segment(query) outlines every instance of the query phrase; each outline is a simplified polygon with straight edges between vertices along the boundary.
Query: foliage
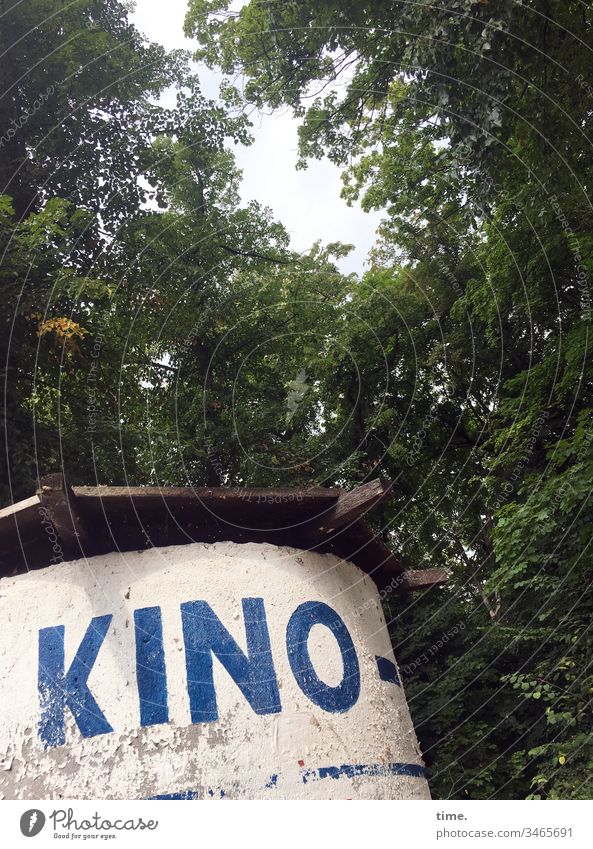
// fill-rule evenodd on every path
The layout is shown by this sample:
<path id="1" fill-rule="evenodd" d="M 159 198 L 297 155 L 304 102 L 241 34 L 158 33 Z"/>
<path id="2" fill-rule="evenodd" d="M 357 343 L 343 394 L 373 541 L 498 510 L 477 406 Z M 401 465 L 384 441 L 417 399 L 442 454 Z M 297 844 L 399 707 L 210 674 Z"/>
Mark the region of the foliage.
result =
<path id="1" fill-rule="evenodd" d="M 252 2 L 233 13 L 221 0 L 190 0 L 185 30 L 199 40 L 197 56 L 233 76 L 244 74 L 244 98 L 257 105 L 290 106 L 301 119 L 300 160 L 326 155 L 344 167 L 344 197 L 385 213 L 373 266 L 351 295 L 352 317 L 340 324 L 342 357 L 330 362 L 323 398 L 350 436 L 339 452 L 348 461 L 343 483 L 363 479 L 370 469 L 395 480 L 399 500 L 382 518 L 390 538 L 410 564 L 450 567 L 451 581 L 447 591 L 431 591 L 400 611 L 393 608 L 400 660 L 412 669 L 424 646 L 464 621 L 468 628 L 412 674 L 406 686 L 431 772 L 432 793 L 445 797 L 586 797 L 591 795 L 590 572 L 592 529 L 588 519 L 592 472 L 590 331 L 591 207 L 587 191 L 591 181 L 591 12 L 578 2 L 479 3 L 462 0 L 441 6 L 404 3 Z"/>
<path id="2" fill-rule="evenodd" d="M 259 203 L 241 206 L 232 143 L 250 143 L 248 122 L 235 110 L 240 98 L 229 79 L 222 103 L 205 100 L 185 55 L 148 44 L 128 21 L 127 5 L 117 0 L 84 0 L 68 5 L 51 0 L 8 1 L 0 21 L 4 94 L 0 102 L 0 276 L 5 306 L 0 347 L 5 390 L 3 502 L 31 495 L 37 475 L 63 466 L 73 482 L 253 485 L 353 485 L 379 475 L 394 481 L 395 500 L 377 517 L 377 530 L 410 567 L 448 567 L 449 586 L 386 605 L 435 796 L 443 798 L 562 798 L 591 797 L 591 492 L 593 452 L 589 278 L 593 269 L 590 69 L 591 11 L 581 3 L 546 0 L 479 2 L 452 0 L 444 6 L 373 0 L 367 3 L 252 1 L 231 14 L 225 0 L 190 0 L 185 31 L 197 39 L 199 58 L 231 75 L 245 74 L 245 99 L 258 106 L 291 106 L 300 118 L 300 164 L 323 154 L 343 166 L 345 199 L 385 213 L 370 269 L 360 278 L 340 274 L 336 263 L 349 246 L 317 244 L 300 257 L 291 251 L 287 233 Z"/>

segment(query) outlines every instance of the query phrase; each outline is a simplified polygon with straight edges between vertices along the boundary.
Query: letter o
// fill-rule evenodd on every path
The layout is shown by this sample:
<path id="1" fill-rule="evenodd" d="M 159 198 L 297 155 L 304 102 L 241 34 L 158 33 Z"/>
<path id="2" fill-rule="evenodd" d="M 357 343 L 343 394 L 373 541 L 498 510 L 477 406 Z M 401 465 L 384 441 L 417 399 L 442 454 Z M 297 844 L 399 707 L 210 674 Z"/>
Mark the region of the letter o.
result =
<path id="1" fill-rule="evenodd" d="M 287 625 L 286 636 L 287 653 L 291 669 L 297 683 L 302 691 L 312 702 L 328 712 L 339 713 L 348 711 L 357 701 L 360 693 L 360 670 L 355 648 L 349 632 L 344 622 L 336 611 L 323 602 L 308 601 L 302 604 L 294 611 Z M 341 653 L 344 670 L 341 683 L 335 687 L 329 686 L 319 678 L 312 664 L 308 649 L 308 640 L 311 629 L 316 623 L 326 626 L 336 638 Z"/>

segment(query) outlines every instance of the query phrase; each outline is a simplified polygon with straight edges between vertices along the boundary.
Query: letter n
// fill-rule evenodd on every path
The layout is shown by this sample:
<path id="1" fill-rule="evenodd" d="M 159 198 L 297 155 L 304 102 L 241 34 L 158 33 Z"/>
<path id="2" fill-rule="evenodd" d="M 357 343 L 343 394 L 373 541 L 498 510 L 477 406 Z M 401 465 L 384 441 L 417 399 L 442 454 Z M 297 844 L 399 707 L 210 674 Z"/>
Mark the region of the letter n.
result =
<path id="1" fill-rule="evenodd" d="M 111 621 L 112 615 L 92 618 L 69 669 L 65 674 L 64 625 L 39 630 L 39 652 L 38 685 L 41 712 L 38 733 L 46 748 L 65 744 L 65 707 L 69 708 L 83 737 L 90 737 L 113 731 L 88 688 L 87 681 L 105 637 Z"/>
<path id="2" fill-rule="evenodd" d="M 181 613 L 186 656 L 186 665 L 191 718 L 193 723 L 211 722 L 219 719 L 213 677 L 213 653 L 218 658 L 257 715 L 281 712 L 280 698 L 272 656 L 263 598 L 243 598 L 242 603 L 247 641 L 247 654 L 244 653 L 206 601 L 194 601 L 181 604 Z"/>

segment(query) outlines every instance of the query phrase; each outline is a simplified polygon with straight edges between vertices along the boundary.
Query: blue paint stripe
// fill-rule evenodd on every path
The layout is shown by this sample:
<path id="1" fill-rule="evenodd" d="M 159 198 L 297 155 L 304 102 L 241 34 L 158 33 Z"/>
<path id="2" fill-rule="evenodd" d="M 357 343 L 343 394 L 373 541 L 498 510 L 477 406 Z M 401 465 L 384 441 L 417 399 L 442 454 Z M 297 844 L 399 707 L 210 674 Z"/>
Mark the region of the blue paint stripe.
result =
<path id="1" fill-rule="evenodd" d="M 304 784 L 329 778 L 336 780 L 343 777 L 350 779 L 361 776 L 381 778 L 396 775 L 418 778 L 426 778 L 425 769 L 422 765 L 407 763 L 391 763 L 387 764 L 343 764 L 339 766 L 327 766 L 314 769 L 301 769 L 301 777 Z M 177 793 L 158 795 L 150 798 L 150 800 L 191 800 L 200 799 L 198 791 L 183 791 Z M 276 788 L 281 777 L 274 773 L 265 785 L 266 789 Z M 226 794 L 224 790 L 215 791 L 208 789 L 208 795 L 213 796 L 217 791 L 222 799 Z M 234 789 L 240 789 L 240 785 L 236 784 Z"/>
<path id="2" fill-rule="evenodd" d="M 379 674 L 381 680 L 401 686 L 401 682 L 397 668 L 393 662 L 384 657 L 376 656 L 375 658 Z"/>
<path id="3" fill-rule="evenodd" d="M 360 776 L 381 777 L 392 775 L 398 775 L 421 778 L 425 778 L 425 769 L 421 765 L 406 763 L 391 763 L 389 764 L 345 764 L 338 766 L 328 766 L 315 769 L 308 769 L 301 772 L 303 783 L 329 778 L 337 780 L 342 777 L 351 778 Z"/>
<path id="4" fill-rule="evenodd" d="M 183 791 L 178 793 L 167 794 L 157 795 L 149 798 L 149 800 L 194 800 L 199 799 L 199 794 L 194 791 Z"/>

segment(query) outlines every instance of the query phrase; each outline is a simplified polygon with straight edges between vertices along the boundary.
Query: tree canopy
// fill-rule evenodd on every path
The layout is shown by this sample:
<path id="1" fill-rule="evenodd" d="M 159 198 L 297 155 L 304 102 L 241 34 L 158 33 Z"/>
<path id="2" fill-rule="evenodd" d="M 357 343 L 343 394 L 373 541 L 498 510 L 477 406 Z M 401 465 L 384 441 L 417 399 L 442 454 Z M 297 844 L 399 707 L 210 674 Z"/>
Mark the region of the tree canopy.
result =
<path id="1" fill-rule="evenodd" d="M 593 392 L 590 276 L 593 269 L 591 11 L 583 2 L 450 0 L 445 6 L 374 0 L 363 2 L 252 0 L 235 13 L 224 0 L 189 0 L 185 32 L 196 40 L 196 58 L 227 75 L 220 102 L 204 99 L 187 55 L 148 43 L 129 22 L 127 5 L 119 0 L 83 0 L 66 6 L 53 0 L 8 1 L 0 17 L 3 93 L 0 102 L 0 273 L 5 296 L 1 348 L 4 385 L 3 503 L 31 494 L 38 474 L 64 466 L 72 482 L 252 485 L 354 485 L 378 474 L 394 482 L 395 499 L 377 516 L 377 530 L 411 568 L 448 567 L 449 584 L 400 601 L 384 601 L 435 797 L 444 798 L 588 798 L 592 797 L 592 572 Z M 316 244 L 298 255 L 271 212 L 255 202 L 242 206 L 232 144 L 252 141 L 243 106 L 291 107 L 300 121 L 300 166 L 325 155 L 342 168 L 346 200 L 383 213 L 380 235 L 364 275 L 343 275 L 337 263 L 349 246 Z M 164 107 L 163 92 L 174 91 L 176 106 Z"/>

